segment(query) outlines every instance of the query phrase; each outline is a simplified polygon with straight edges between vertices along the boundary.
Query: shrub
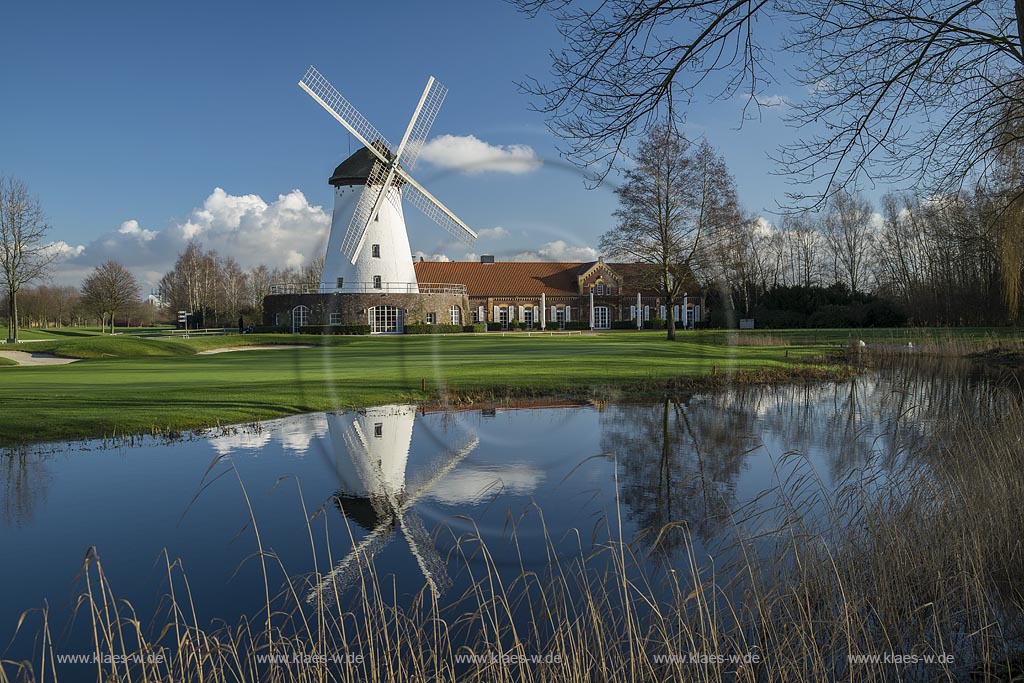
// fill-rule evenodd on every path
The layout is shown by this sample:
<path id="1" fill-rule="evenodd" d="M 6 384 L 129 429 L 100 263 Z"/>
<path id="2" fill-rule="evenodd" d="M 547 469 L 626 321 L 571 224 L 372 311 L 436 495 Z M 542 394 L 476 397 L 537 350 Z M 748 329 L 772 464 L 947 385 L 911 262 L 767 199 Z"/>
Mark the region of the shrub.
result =
<path id="1" fill-rule="evenodd" d="M 273 334 L 290 333 L 290 328 L 286 325 L 253 325 L 253 333 L 264 334 Z"/>
<path id="2" fill-rule="evenodd" d="M 502 331 L 502 324 L 499 322 L 488 322 L 486 326 L 488 331 Z"/>
<path id="3" fill-rule="evenodd" d="M 617 320 L 611 322 L 611 329 L 636 329 L 636 320 Z"/>
<path id="4" fill-rule="evenodd" d="M 864 325 L 871 327 L 899 327 L 907 324 L 908 318 L 905 312 L 895 303 L 884 299 L 877 299 L 866 305 L 864 320 Z"/>
<path id="5" fill-rule="evenodd" d="M 590 330 L 590 323 L 585 321 L 570 321 L 565 323 L 565 330 Z"/>
<path id="6" fill-rule="evenodd" d="M 487 325 L 483 323 L 474 323 L 472 324 L 464 325 L 462 329 L 463 332 L 471 333 L 476 332 L 483 332 L 487 330 Z"/>
<path id="7" fill-rule="evenodd" d="M 657 318 L 653 318 L 653 319 L 645 321 L 643 325 L 645 329 L 661 330 L 666 329 L 667 323 L 665 319 Z"/>
<path id="8" fill-rule="evenodd" d="M 304 326 L 298 329 L 300 334 L 329 335 L 365 335 L 370 334 L 372 328 L 367 324 L 342 324 L 338 325 L 316 325 Z"/>
<path id="9" fill-rule="evenodd" d="M 416 334 L 440 334 L 461 333 L 463 329 L 462 325 L 444 324 L 406 324 L 404 328 L 405 334 L 415 335 Z"/>

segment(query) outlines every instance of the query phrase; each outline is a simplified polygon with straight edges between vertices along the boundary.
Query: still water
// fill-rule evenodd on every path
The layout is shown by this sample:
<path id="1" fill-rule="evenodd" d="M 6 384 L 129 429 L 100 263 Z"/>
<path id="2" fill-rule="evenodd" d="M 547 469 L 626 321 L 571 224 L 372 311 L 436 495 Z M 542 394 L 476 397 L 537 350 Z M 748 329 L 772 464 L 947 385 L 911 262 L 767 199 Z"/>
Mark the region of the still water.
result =
<path id="1" fill-rule="evenodd" d="M 926 456 L 926 446 L 952 436 L 965 414 L 984 421 L 1022 399 L 1018 382 L 1004 371 L 976 366 L 923 363 L 880 368 L 843 383 L 734 388 L 661 403 L 594 405 L 526 405 L 486 410 L 427 412 L 414 406 L 392 405 L 351 412 L 305 415 L 168 443 L 148 442 L 130 447 L 94 442 L 51 445 L 0 455 L 0 660 L 31 657 L 38 614 L 30 613 L 20 635 L 13 637 L 21 613 L 47 604 L 58 635 L 57 649 L 78 649 L 83 624 L 63 629 L 82 584 L 75 579 L 88 549 L 94 547 L 118 598 L 129 600 L 141 616 L 153 613 L 167 589 L 167 558 L 181 560 L 201 622 L 253 614 L 262 604 L 263 574 L 257 559 L 254 521 L 278 578 L 310 573 L 315 565 L 325 576 L 323 587 L 346 589 L 354 578 L 353 546 L 363 549 L 398 595 L 412 595 L 425 587 L 443 596 L 465 581 L 467 568 L 451 561 L 459 540 L 478 535 L 489 548 L 496 568 L 514 574 L 546 564 L 550 553 L 571 552 L 616 536 L 648 550 L 654 572 L 686 564 L 678 550 L 683 533 L 657 536 L 664 524 L 677 523 L 691 535 L 698 558 L 713 556 L 735 533 L 755 534 L 771 526 L 777 496 L 795 481 L 813 477 L 821 496 L 855 476 L 883 485 Z M 821 497 L 800 498 L 812 508 Z"/>

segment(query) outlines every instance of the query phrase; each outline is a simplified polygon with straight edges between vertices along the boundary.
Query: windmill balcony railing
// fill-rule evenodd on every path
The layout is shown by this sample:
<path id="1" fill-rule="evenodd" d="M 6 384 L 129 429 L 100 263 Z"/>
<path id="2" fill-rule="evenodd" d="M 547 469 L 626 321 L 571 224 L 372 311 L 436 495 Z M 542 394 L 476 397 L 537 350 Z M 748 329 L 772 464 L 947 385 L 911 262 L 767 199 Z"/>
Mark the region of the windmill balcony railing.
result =
<path id="1" fill-rule="evenodd" d="M 270 285 L 270 294 L 362 294 L 385 293 L 410 294 L 416 293 L 425 294 L 440 294 L 467 295 L 465 284 L 445 283 L 428 283 L 384 282 L 377 284 L 370 282 L 346 282 L 342 288 L 324 283 L 276 283 Z"/>

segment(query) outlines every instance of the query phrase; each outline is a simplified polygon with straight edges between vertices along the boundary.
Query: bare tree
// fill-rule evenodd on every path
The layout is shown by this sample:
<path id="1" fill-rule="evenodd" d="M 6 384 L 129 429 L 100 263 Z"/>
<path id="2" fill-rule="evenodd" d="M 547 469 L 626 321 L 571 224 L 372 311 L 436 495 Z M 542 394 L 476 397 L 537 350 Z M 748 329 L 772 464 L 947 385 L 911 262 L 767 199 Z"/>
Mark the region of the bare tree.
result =
<path id="1" fill-rule="evenodd" d="M 650 284 L 662 294 L 666 302 L 668 339 L 675 339 L 675 303 L 688 283 L 692 283 L 697 255 L 704 246 L 703 240 L 718 226 L 737 217 L 735 188 L 724 162 L 705 141 L 692 151 L 691 144 L 670 125 L 661 125 L 653 128 L 639 144 L 635 167 L 626 172 L 626 181 L 617 191 L 621 207 L 614 213 L 618 224 L 601 237 L 601 250 L 613 257 L 651 265 L 654 276 Z"/>
<path id="2" fill-rule="evenodd" d="M 45 276 L 47 269 L 59 252 L 45 240 L 50 227 L 45 218 L 38 198 L 29 195 L 26 184 L 12 177 L 0 176 L 0 273 L 8 304 L 8 341 L 17 342 L 19 329 L 17 296 L 22 287 Z"/>
<path id="3" fill-rule="evenodd" d="M 870 203 L 861 196 L 841 191 L 835 194 L 830 201 L 830 211 L 826 214 L 823 223 L 826 244 L 832 261 L 835 280 L 844 282 L 852 292 L 864 292 L 865 281 L 868 270 L 868 263 L 874 244 L 873 218 Z"/>
<path id="4" fill-rule="evenodd" d="M 977 173 L 983 173 L 1008 144 L 1021 141 L 1020 124 L 1024 119 L 1024 0 L 1009 3 L 984 0 L 796 0 L 789 2 L 718 0 L 611 0 L 587 4 L 582 0 L 509 0 L 530 15 L 549 9 L 554 15 L 567 45 L 552 51 L 553 73 L 550 81 L 528 80 L 523 87 L 537 96 L 537 108 L 549 115 L 549 125 L 564 141 L 568 155 L 604 177 L 632 135 L 651 129 L 666 113 L 679 115 L 685 110 L 670 103 L 698 98 L 727 99 L 743 93 L 750 107 L 758 109 L 763 95 L 777 80 L 770 51 L 788 52 L 787 69 L 810 94 L 806 100 L 793 103 L 791 122 L 804 130 L 797 145 L 780 151 L 779 162 L 802 183 L 793 194 L 795 201 L 820 205 L 838 189 L 864 179 L 900 179 L 954 188 Z M 762 46 L 757 31 L 769 26 L 784 37 Z"/>
<path id="5" fill-rule="evenodd" d="M 82 289 L 83 305 L 99 315 L 101 322 L 101 330 L 104 326 L 104 321 L 109 315 L 110 325 L 110 334 L 114 333 L 114 317 L 119 312 L 123 312 L 138 301 L 139 287 L 135 277 L 122 265 L 114 261 L 107 261 L 96 268 L 83 282 Z"/>

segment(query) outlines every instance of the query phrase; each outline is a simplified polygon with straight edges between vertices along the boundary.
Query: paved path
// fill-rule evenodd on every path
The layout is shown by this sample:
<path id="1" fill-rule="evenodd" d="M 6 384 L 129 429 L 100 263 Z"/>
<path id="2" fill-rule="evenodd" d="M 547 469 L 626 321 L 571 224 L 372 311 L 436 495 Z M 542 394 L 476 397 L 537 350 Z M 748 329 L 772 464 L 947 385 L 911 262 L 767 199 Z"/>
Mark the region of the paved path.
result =
<path id="1" fill-rule="evenodd" d="M 262 350 L 294 349 L 307 348 L 316 348 L 312 345 L 291 345 L 281 344 L 279 345 L 265 345 L 233 346 L 207 350 L 198 352 L 198 355 L 210 355 L 224 353 L 241 351 Z"/>
<path id="2" fill-rule="evenodd" d="M 75 362 L 79 359 L 65 358 L 46 353 L 36 352 L 8 351 L 0 350 L 0 357 L 7 358 L 16 361 L 19 365 L 28 366 L 64 365 Z"/>

